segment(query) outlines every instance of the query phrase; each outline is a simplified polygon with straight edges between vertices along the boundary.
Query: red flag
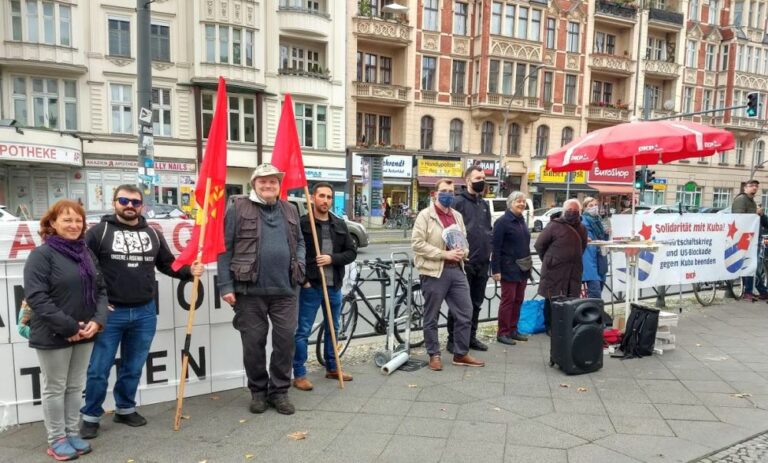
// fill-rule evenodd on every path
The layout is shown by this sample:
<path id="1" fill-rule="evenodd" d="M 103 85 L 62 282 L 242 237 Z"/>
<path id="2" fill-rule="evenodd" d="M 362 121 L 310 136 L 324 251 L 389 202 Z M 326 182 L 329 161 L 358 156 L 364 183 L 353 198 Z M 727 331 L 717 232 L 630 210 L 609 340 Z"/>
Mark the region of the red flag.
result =
<path id="1" fill-rule="evenodd" d="M 220 76 L 217 89 L 216 105 L 202 163 L 200 168 L 195 190 L 195 198 L 198 208 L 196 221 L 191 238 L 186 247 L 174 262 L 172 267 L 175 271 L 185 265 L 189 265 L 197 259 L 198 250 L 201 250 L 201 263 L 215 262 L 219 254 L 225 251 L 224 232 L 225 192 L 228 118 L 226 84 L 224 78 Z M 210 187 L 208 201 L 208 216 L 205 217 L 203 208 L 205 203 L 206 185 L 210 178 Z M 204 242 L 199 244 L 201 232 L 205 226 Z"/>
<path id="2" fill-rule="evenodd" d="M 286 200 L 288 189 L 303 188 L 307 184 L 302 155 L 296 127 L 296 123 L 294 115 L 292 99 L 290 94 L 286 94 L 282 109 L 282 112 L 276 136 L 271 162 L 278 170 L 285 173 L 281 186 L 281 198 Z"/>

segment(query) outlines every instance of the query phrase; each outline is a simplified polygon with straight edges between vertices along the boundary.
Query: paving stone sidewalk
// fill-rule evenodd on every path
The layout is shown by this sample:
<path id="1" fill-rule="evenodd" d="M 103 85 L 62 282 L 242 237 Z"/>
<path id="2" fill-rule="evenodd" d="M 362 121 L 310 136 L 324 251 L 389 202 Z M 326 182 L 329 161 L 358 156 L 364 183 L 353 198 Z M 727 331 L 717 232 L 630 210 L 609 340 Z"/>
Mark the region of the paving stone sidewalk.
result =
<path id="1" fill-rule="evenodd" d="M 80 459 L 95 462 L 331 462 L 502 462 L 590 463 L 655 462 L 724 461 L 765 462 L 764 453 L 744 451 L 735 459 L 715 453 L 768 429 L 768 304 L 739 302 L 683 313 L 677 332 L 677 349 L 661 356 L 623 361 L 606 356 L 604 369 L 594 374 L 570 377 L 548 366 L 549 350 L 548 337 L 538 334 L 528 342 L 509 347 L 493 343 L 490 351 L 479 356 L 488 362 L 485 368 L 454 367 L 448 360 L 442 373 L 422 369 L 414 373 L 397 372 L 386 378 L 369 362 L 347 365 L 354 378 L 343 391 L 319 372 L 309 375 L 316 386 L 313 392 L 290 391 L 298 410 L 294 416 L 280 416 L 272 409 L 260 416 L 248 413 L 249 394 L 242 389 L 186 399 L 182 431 L 171 431 L 175 402 L 139 407 L 150 423 L 143 428 L 129 428 L 104 419 L 101 436 L 93 442 L 94 452 Z M 42 422 L 14 427 L 0 435 L 0 462 L 53 461 L 46 456 Z M 294 440 L 288 434 L 306 431 L 306 439 Z"/>

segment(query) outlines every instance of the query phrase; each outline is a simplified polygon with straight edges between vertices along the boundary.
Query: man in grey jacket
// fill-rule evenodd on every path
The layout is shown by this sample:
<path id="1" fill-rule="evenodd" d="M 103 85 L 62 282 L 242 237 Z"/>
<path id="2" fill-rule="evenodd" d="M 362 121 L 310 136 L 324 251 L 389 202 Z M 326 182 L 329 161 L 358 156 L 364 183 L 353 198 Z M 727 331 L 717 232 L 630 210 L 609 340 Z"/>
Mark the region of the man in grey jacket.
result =
<path id="1" fill-rule="evenodd" d="M 759 181 L 752 179 L 747 182 L 744 186 L 743 192 L 736 196 L 732 204 L 732 213 L 758 214 L 760 218 L 759 232 L 758 237 L 762 232 L 768 225 L 768 218 L 764 215 L 762 207 L 758 207 L 754 199 L 759 187 Z M 750 301 L 754 301 L 754 297 L 753 288 L 756 286 L 761 300 L 768 300 L 768 289 L 762 279 L 758 279 L 755 285 L 753 275 L 748 277 L 743 277 L 744 293 L 743 299 Z M 762 263 L 762 259 L 758 255 L 758 263 Z"/>
<path id="2" fill-rule="evenodd" d="M 251 179 L 253 189 L 248 197 L 237 197 L 227 211 L 225 217 L 225 235 L 226 251 L 219 256 L 217 264 L 219 275 L 218 284 L 222 298 L 234 308 L 233 326 L 240 332 L 243 348 L 243 360 L 252 397 L 249 410 L 253 413 L 263 413 L 269 404 L 282 414 L 291 415 L 296 411 L 286 395 L 291 383 L 292 360 L 294 353 L 294 334 L 297 324 L 297 286 L 304 281 L 305 257 L 305 243 L 299 227 L 298 212 L 294 206 L 279 199 L 280 187 L 284 174 L 270 164 L 262 164 L 254 170 Z M 266 343 L 270 322 L 272 326 L 272 349 L 269 372 L 266 368 Z"/>

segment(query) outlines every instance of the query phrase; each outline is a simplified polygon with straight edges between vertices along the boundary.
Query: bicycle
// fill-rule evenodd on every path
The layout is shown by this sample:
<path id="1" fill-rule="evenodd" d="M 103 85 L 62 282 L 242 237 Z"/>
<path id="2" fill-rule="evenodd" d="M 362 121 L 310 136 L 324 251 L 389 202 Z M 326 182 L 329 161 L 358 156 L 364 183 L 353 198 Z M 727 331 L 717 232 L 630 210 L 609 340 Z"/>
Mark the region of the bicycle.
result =
<path id="1" fill-rule="evenodd" d="M 340 357 L 345 353 L 354 335 L 359 318 L 364 321 L 373 328 L 376 334 L 385 334 L 388 326 L 389 314 L 387 304 L 388 297 L 386 293 L 387 287 L 391 285 L 391 277 L 390 273 L 392 265 L 379 259 L 371 261 L 367 260 L 356 263 L 358 271 L 352 289 L 343 298 L 337 330 L 337 344 Z M 393 290 L 395 294 L 395 319 L 407 306 L 408 285 L 410 285 L 412 314 L 411 321 L 411 347 L 418 347 L 424 344 L 423 336 L 414 340 L 414 333 L 423 332 L 423 299 L 420 282 L 415 282 L 405 279 L 404 272 L 406 266 L 402 266 L 399 270 L 395 270 L 395 286 Z M 326 333 L 324 321 L 318 328 L 316 347 L 316 356 L 320 364 L 324 366 L 323 353 Z M 369 298 L 362 289 L 362 285 L 367 282 L 379 282 L 381 290 L 379 298 L 373 297 Z M 395 326 L 394 334 L 399 343 L 403 343 L 406 326 Z M 369 317 L 361 313 L 358 305 L 358 301 L 363 303 L 370 311 Z M 364 264 L 372 270 L 367 276 L 363 276 L 362 268 Z M 382 303 L 375 305 L 370 301 L 380 299 Z M 396 261 L 395 264 L 402 264 L 402 261 Z"/>
<path id="2" fill-rule="evenodd" d="M 741 299 L 744 293 L 743 279 L 741 277 L 731 280 L 724 280 L 709 282 L 692 283 L 692 287 L 696 300 L 703 306 L 709 306 L 714 302 L 718 288 L 725 288 L 728 294 L 737 300 Z M 758 242 L 758 256 L 760 260 L 758 263 L 756 273 L 753 280 L 756 284 L 759 280 L 765 281 L 768 274 L 768 255 L 766 255 L 766 250 L 768 243 L 768 236 L 764 236 Z"/>

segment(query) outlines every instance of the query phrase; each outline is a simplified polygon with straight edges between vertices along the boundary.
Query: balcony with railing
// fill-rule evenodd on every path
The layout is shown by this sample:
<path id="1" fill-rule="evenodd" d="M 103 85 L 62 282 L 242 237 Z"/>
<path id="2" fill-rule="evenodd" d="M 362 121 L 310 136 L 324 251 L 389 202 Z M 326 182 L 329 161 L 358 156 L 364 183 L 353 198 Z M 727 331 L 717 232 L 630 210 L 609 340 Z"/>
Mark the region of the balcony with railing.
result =
<path id="1" fill-rule="evenodd" d="M 674 25 L 682 28 L 684 21 L 684 15 L 676 11 L 676 8 L 669 6 L 662 8 L 654 7 L 653 2 L 648 10 L 649 18 L 649 22 L 656 22 L 663 23 L 667 25 Z"/>
<path id="2" fill-rule="evenodd" d="M 406 106 L 409 102 L 409 88 L 404 86 L 388 84 L 361 82 L 357 81 L 353 83 L 355 91 L 354 96 L 360 101 L 367 101 L 390 104 L 398 106 Z"/>
<path id="3" fill-rule="evenodd" d="M 412 40 L 411 35 L 412 27 L 407 25 L 407 18 L 389 19 L 388 18 L 362 14 L 359 14 L 353 18 L 353 33 L 361 40 L 377 43 L 383 42 L 391 45 L 395 45 L 404 47 L 411 43 Z"/>
<path id="4" fill-rule="evenodd" d="M 612 1 L 602 0 L 598 0 L 595 7 L 595 12 L 596 16 L 600 16 L 619 19 L 625 21 L 636 22 L 637 16 L 637 8 L 634 6 L 630 6 L 626 4 Z"/>
<path id="5" fill-rule="evenodd" d="M 286 93 L 317 96 L 326 96 L 330 94 L 331 89 L 331 85 L 330 81 L 331 77 L 330 70 L 317 66 L 307 70 L 287 67 L 278 69 L 278 74 L 280 75 L 281 89 Z"/>
<path id="6" fill-rule="evenodd" d="M 682 66 L 679 64 L 674 62 L 657 60 L 646 59 L 643 66 L 646 74 L 657 76 L 668 79 L 680 77 L 680 70 Z"/>
<path id="7" fill-rule="evenodd" d="M 457 107 L 463 107 L 467 106 L 467 103 L 468 95 L 467 95 L 463 93 L 452 93 L 451 96 L 451 105 Z"/>
<path id="8" fill-rule="evenodd" d="M 605 121 L 609 121 L 613 122 L 620 121 L 624 122 L 629 120 L 629 111 L 627 105 L 614 105 L 610 104 L 606 105 L 596 104 L 590 104 L 588 107 L 587 117 L 591 120 Z"/>
<path id="9" fill-rule="evenodd" d="M 435 91 L 425 90 L 421 90 L 421 102 L 425 103 L 434 104 L 437 102 L 437 92 Z"/>
<path id="10" fill-rule="evenodd" d="M 594 53 L 590 55 L 590 65 L 594 70 L 605 71 L 611 73 L 632 74 L 635 70 L 635 61 L 623 56 L 598 53 Z"/>
<path id="11" fill-rule="evenodd" d="M 321 37 L 326 38 L 332 35 L 332 23 L 330 14 L 321 9 L 317 9 L 294 6 L 280 5 L 278 8 L 278 19 L 280 30 L 300 33 L 315 37 Z"/>

